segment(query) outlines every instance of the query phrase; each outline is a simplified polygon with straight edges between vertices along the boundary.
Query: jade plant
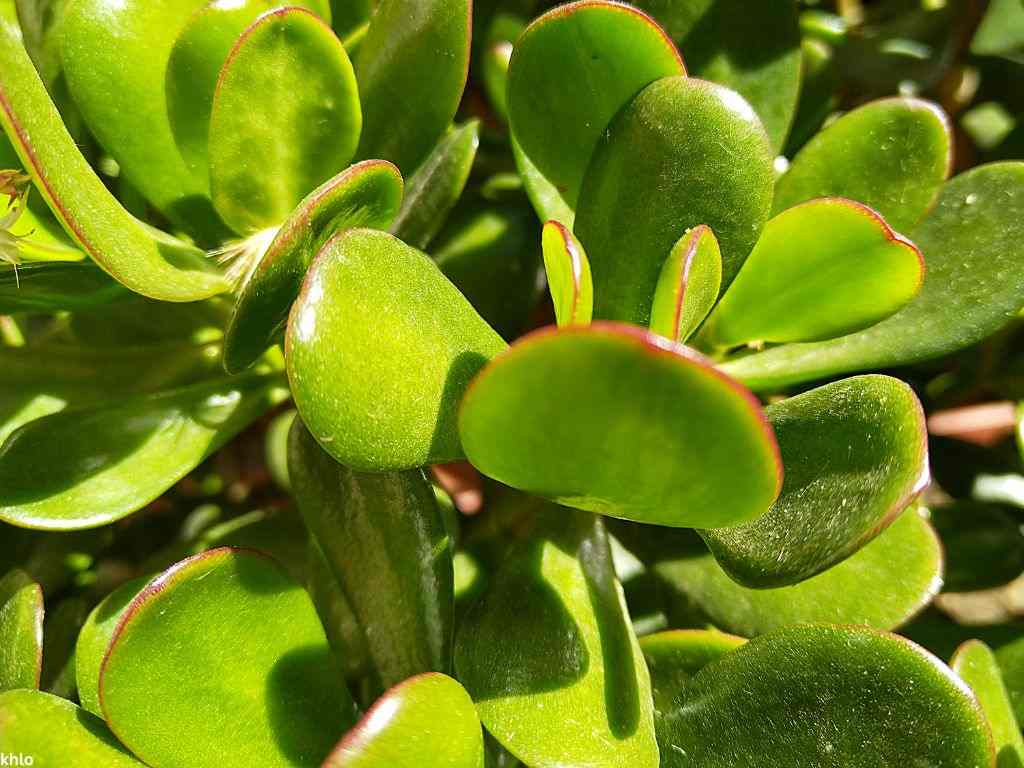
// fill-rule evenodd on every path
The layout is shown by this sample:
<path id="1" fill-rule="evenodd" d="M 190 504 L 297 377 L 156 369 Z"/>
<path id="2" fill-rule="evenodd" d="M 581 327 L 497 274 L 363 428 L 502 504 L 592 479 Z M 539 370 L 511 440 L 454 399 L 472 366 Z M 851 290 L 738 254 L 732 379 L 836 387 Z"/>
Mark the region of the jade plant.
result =
<path id="1" fill-rule="evenodd" d="M 866 42 L 881 10 L 780 0 L 662 0 L 632 4 L 588 0 L 552 7 L 523 0 L 351 0 L 0 0 L 0 395 L 0 761 L 37 766 L 453 768 L 835 766 L 1011 767 L 1024 765 L 1024 637 L 1004 590 L 1024 571 L 1020 507 L 1007 490 L 1024 467 L 1015 448 L 1002 475 L 988 469 L 996 449 L 938 437 L 945 412 L 993 393 L 1024 400 L 1013 363 L 1024 292 L 1024 162 L 958 160 L 957 109 L 936 84 L 976 53 L 952 49 L 942 68 L 900 67 L 897 46 Z M 935 11 L 890 1 L 885 40 L 910 40 Z M 975 24 L 950 7 L 947 20 L 969 38 Z M 976 612 L 998 598 L 1005 611 L 987 624 Z"/>

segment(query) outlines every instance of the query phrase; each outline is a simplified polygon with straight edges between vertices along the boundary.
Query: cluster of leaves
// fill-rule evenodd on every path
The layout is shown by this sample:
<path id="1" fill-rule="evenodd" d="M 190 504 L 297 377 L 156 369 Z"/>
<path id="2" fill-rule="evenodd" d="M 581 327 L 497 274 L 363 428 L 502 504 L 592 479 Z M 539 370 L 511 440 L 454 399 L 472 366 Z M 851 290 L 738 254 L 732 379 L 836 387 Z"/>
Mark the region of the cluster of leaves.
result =
<path id="1" fill-rule="evenodd" d="M 884 0 L 875 3 L 780 0 L 589 0 L 553 7 L 525 0 L 295 0 L 0 0 L 0 362 L 0 754 L 31 756 L 36 766 L 600 767 L 1024 766 L 1024 639 L 1016 597 L 1024 564 L 1024 451 L 1016 450 L 1020 316 L 1024 303 L 1024 170 L 1016 127 L 1024 62 L 1024 6 L 1017 0 Z"/>

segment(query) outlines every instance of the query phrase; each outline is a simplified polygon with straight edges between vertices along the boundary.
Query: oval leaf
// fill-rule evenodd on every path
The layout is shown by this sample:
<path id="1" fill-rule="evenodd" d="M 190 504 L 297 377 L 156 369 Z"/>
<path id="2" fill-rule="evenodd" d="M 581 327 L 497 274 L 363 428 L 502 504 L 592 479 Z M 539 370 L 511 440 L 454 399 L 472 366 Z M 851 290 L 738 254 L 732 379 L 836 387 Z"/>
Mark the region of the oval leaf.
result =
<path id="1" fill-rule="evenodd" d="M 290 316 L 286 337 L 286 357 L 292 392 L 301 418 L 326 451 L 343 464 L 359 470 L 374 471 L 409 468 L 463 458 L 455 421 L 455 410 L 472 376 L 505 345 L 426 255 L 381 231 L 349 230 L 329 240 L 312 264 Z"/>
<path id="2" fill-rule="evenodd" d="M 551 220 L 544 225 L 542 236 L 543 256 L 549 290 L 551 294 L 558 326 L 585 325 L 590 324 L 593 307 L 593 288 L 589 262 L 581 244 L 565 226 L 557 221 Z"/>
<path id="3" fill-rule="evenodd" d="M 275 561 L 254 551 L 221 548 L 182 561 L 159 576 L 134 599 L 116 629 L 100 674 L 100 699 L 105 718 L 122 742 L 149 764 L 167 768 L 315 766 L 326 756 L 339 734 L 353 719 L 353 705 L 331 656 L 317 615 L 306 592 L 291 580 Z"/>
<path id="4" fill-rule="evenodd" d="M 728 348 L 750 343 L 811 341 L 833 338 L 871 326 L 902 308 L 920 289 L 924 275 L 924 259 L 914 245 L 893 231 L 877 213 L 856 202 L 840 198 L 822 198 L 790 208 L 769 221 L 741 271 L 703 327 L 699 342 L 711 348 Z"/>
<path id="5" fill-rule="evenodd" d="M 945 592 L 966 592 L 996 588 L 1009 583 L 1024 573 L 1024 532 L 1017 517 L 1016 508 L 965 499 L 952 504 L 932 509 L 931 520 L 942 540 L 945 553 Z M 956 458 L 964 460 L 959 451 Z"/>
<path id="6" fill-rule="evenodd" d="M 713 630 L 690 629 L 686 630 L 669 630 L 641 637 L 639 643 L 651 676 L 652 689 L 657 719 L 671 712 L 677 699 L 689 680 L 707 665 L 721 658 L 747 641 L 743 638 Z"/>
<path id="7" fill-rule="evenodd" d="M 721 255 L 717 239 L 709 227 L 701 225 L 687 232 L 673 247 L 660 272 L 652 303 L 650 325 L 651 330 L 675 342 L 685 342 L 705 319 L 717 300 L 720 291 L 722 266 Z"/>
<path id="8" fill-rule="evenodd" d="M 557 7 L 531 23 L 516 42 L 508 71 L 508 106 L 512 129 L 521 150 L 544 177 L 563 197 L 570 207 L 575 207 L 585 170 L 603 132 L 617 112 L 648 84 L 662 77 L 686 74 L 680 55 L 663 30 L 645 14 L 625 4 L 587 0 Z"/>
<path id="9" fill-rule="evenodd" d="M 298 294 L 309 264 L 326 239 L 339 230 L 353 227 L 386 228 L 394 218 L 402 199 L 403 181 L 396 167 L 385 161 L 370 160 L 353 165 L 309 194 L 286 220 L 242 286 L 225 335 L 223 357 L 226 370 L 233 373 L 245 369 L 282 335 L 291 306 Z"/>
<path id="10" fill-rule="evenodd" d="M 425 765 L 436 765 L 448 768 L 483 768 L 485 755 L 481 727 L 473 702 L 460 684 L 444 674 L 427 673 L 410 678 L 387 691 L 338 745 L 324 763 L 322 768 L 420 768 Z M 438 728 L 438 722 L 443 722 L 443 728 Z"/>
<path id="11" fill-rule="evenodd" d="M 751 250 L 768 216 L 773 182 L 772 157 L 764 131 L 751 107 L 735 92 L 702 80 L 677 77 L 661 79 L 646 88 L 616 116 L 599 142 L 583 183 L 574 229 L 587 251 L 594 275 L 595 317 L 647 324 L 660 272 L 668 254 L 688 229 L 704 224 L 713 229 L 721 247 L 723 287 L 728 286 Z"/>
<path id="12" fill-rule="evenodd" d="M 348 165 L 354 154 L 359 138 L 362 120 L 354 71 L 345 49 L 327 24 L 305 9 L 289 7 L 268 12 L 255 21 L 237 41 L 221 71 L 213 101 L 209 127 L 209 164 L 211 197 L 222 218 L 239 233 L 248 234 L 282 223 L 307 194 Z"/>
<path id="13" fill-rule="evenodd" d="M 995 655 L 987 645 L 977 640 L 972 640 L 960 645 L 950 662 L 950 666 L 972 690 L 986 717 L 991 730 L 997 756 L 997 768 L 1018 768 L 1024 764 L 1024 739 L 1011 705 Z"/>
<path id="14" fill-rule="evenodd" d="M 460 432 L 467 457 L 481 471 L 505 484 L 579 508 L 658 525 L 716 527 L 746 521 L 765 512 L 777 496 L 782 479 L 775 439 L 756 400 L 691 350 L 631 326 L 600 322 L 587 328 L 543 329 L 524 337 L 483 371 L 466 394 L 460 413 Z"/>
<path id="15" fill-rule="evenodd" d="M 897 379 L 876 375 L 856 377 L 830 384 L 768 406 L 766 412 L 779 443 L 785 474 L 781 494 L 768 513 L 745 525 L 701 531 L 702 536 L 720 564 L 731 577 L 748 587 L 775 587 L 798 582 L 823 571 L 858 550 L 878 534 L 923 491 L 929 481 L 926 427 L 923 411 L 912 389 Z"/>
<path id="16" fill-rule="evenodd" d="M 594 515 L 547 506 L 538 531 L 511 551 L 482 598 L 470 609 L 460 629 L 456 652 L 457 675 L 474 699 L 485 727 L 504 747 L 530 767 L 547 768 L 570 765 L 623 768 L 658 768 L 658 754 L 654 739 L 652 700 L 648 674 L 627 614 L 621 587 L 616 579 L 604 528 Z"/>
<path id="17" fill-rule="evenodd" d="M 22 688 L 33 689 L 39 687 L 42 673 L 43 649 L 43 622 L 44 610 L 42 588 L 23 571 L 14 569 L 0 579 L 0 691 Z"/>

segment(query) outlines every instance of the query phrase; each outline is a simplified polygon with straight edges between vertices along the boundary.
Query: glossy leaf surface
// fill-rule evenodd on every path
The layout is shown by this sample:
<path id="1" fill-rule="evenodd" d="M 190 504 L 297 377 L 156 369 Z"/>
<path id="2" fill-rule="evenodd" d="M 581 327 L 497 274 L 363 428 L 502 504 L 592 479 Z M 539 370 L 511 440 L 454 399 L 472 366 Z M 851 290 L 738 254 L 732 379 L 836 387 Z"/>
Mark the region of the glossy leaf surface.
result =
<path id="1" fill-rule="evenodd" d="M 582 246 L 569 229 L 553 219 L 545 224 L 542 234 L 542 247 L 548 286 L 559 326 L 578 325 L 589 325 L 593 309 L 593 287 L 589 262 Z"/>
<path id="2" fill-rule="evenodd" d="M 286 338 L 288 374 L 297 410 L 312 434 L 335 459 L 355 469 L 373 471 L 408 468 L 462 458 L 454 412 L 470 380 L 487 361 L 506 346 L 499 336 L 481 319 L 455 287 L 448 282 L 429 257 L 385 233 L 368 230 L 348 230 L 329 241 L 312 264 L 290 316 Z"/>
<path id="3" fill-rule="evenodd" d="M 700 532 L 719 563 L 734 579 L 748 587 L 772 587 L 799 582 L 825 570 L 858 550 L 879 533 L 906 508 L 930 481 L 924 413 L 912 389 L 901 381 L 885 376 L 874 375 L 850 378 L 824 386 L 768 406 L 766 412 L 778 441 L 785 473 L 781 495 L 766 514 L 744 525 Z"/>
<path id="4" fill-rule="evenodd" d="M 818 626 L 787 629 L 754 639 L 696 675 L 681 695 L 677 711 L 662 721 L 659 737 L 665 766 L 682 768 L 697 765 L 711 768 L 788 768 L 795 765 L 839 765 L 857 768 L 899 764 L 909 758 L 936 768 L 983 768 L 992 764 L 992 747 L 986 724 L 976 702 L 959 679 L 943 664 L 921 648 L 900 637 L 853 627 Z"/>
<path id="5" fill-rule="evenodd" d="M 893 231 L 873 210 L 845 198 L 821 198 L 788 209 L 769 221 L 739 275 L 715 309 L 701 333 L 701 341 L 712 347 L 727 348 L 753 342 L 796 342 L 835 338 L 873 325 L 903 307 L 919 290 L 924 277 L 924 259 L 914 245 Z"/>
<path id="6" fill-rule="evenodd" d="M 420 768 L 425 765 L 443 766 L 447 768 L 484 768 L 484 745 L 480 723 L 473 702 L 463 687 L 449 676 L 435 673 L 427 673 L 410 678 L 387 691 L 337 746 L 325 762 L 323 768 Z"/>
<path id="7" fill-rule="evenodd" d="M 406 175 L 412 174 L 448 129 L 459 105 L 467 78 L 470 52 L 471 0 L 382 0 L 377 5 L 355 59 L 364 122 L 358 153 L 358 158 L 379 158 L 391 161 Z"/>
<path id="8" fill-rule="evenodd" d="M 460 432 L 467 456 L 478 469 L 502 483 L 573 506 L 618 517 L 663 525 L 716 527 L 745 521 L 764 513 L 774 500 L 782 483 L 776 441 L 758 404 L 748 392 L 714 370 L 702 357 L 661 337 L 629 326 L 601 322 L 586 328 L 543 329 L 523 338 L 482 372 L 467 393 L 460 412 Z"/>
<path id="9" fill-rule="evenodd" d="M 997 757 L 996 768 L 1018 768 L 1024 764 L 1024 739 L 1011 705 L 996 658 L 990 648 L 981 641 L 971 640 L 960 646 L 950 661 L 950 666 L 972 690 L 979 703 L 991 729 Z"/>
<path id="10" fill-rule="evenodd" d="M 105 717 L 118 738 L 149 764 L 174 767 L 318 766 L 345 727 L 352 723 L 353 705 L 330 654 L 320 623 L 309 597 L 271 558 L 253 551 L 222 548 L 182 561 L 158 577 L 134 599 L 115 631 L 100 675 L 100 699 Z"/>
<path id="11" fill-rule="evenodd" d="M 673 247 L 661 270 L 652 302 L 650 325 L 651 330 L 675 342 L 685 342 L 705 319 L 717 300 L 721 284 L 721 255 L 717 239 L 709 227 L 699 226 L 686 233 Z"/>
<path id="12" fill-rule="evenodd" d="M 386 228 L 395 217 L 402 199 L 403 181 L 396 167 L 384 161 L 365 161 L 351 166 L 310 193 L 288 217 L 242 287 L 225 336 L 224 347 L 224 366 L 230 372 L 237 372 L 249 366 L 282 335 L 288 315 L 310 263 L 323 243 L 338 230 L 354 227 Z"/>
<path id="13" fill-rule="evenodd" d="M 61 262 L 29 263 L 20 265 L 16 276 L 13 270 L 0 273 L 0 314 L 9 314 L 19 312 L 48 312 L 85 309 L 118 300 L 130 295 L 127 289 L 91 263 Z"/>
<path id="14" fill-rule="evenodd" d="M 0 753 L 31 756 L 36 767 L 43 768 L 72 765 L 78 768 L 144 768 L 143 764 L 123 748 L 101 719 L 83 710 L 64 698 L 32 690 L 15 690 L 0 694 Z"/>
<path id="15" fill-rule="evenodd" d="M 874 326 L 854 334 L 825 342 L 784 345 L 725 364 L 722 369 L 758 390 L 821 378 L 843 372 L 896 366 L 938 357 L 978 342 L 1009 322 L 1024 304 L 1024 184 L 1024 163 L 1001 163 L 977 167 L 947 182 L 934 209 L 912 235 L 928 265 L 921 291 L 899 312 Z"/>
<path id="16" fill-rule="evenodd" d="M 777 183 L 773 209 L 775 213 L 814 198 L 837 196 L 853 199 L 877 211 L 898 232 L 909 233 L 922 219 L 933 204 L 952 166 L 951 130 L 946 115 L 935 105 L 918 99 L 898 98 L 872 102 L 845 115 L 819 133 L 797 154 L 788 170 Z"/>
<path id="17" fill-rule="evenodd" d="M 457 675 L 472 696 L 485 727 L 501 744 L 524 763 L 539 768 L 572 765 L 654 768 L 658 765 L 649 677 L 628 618 L 620 586 L 616 580 L 606 537 L 599 518 L 589 514 L 547 506 L 537 533 L 511 550 L 484 596 L 471 608 L 460 629 L 456 652 Z"/>
<path id="18" fill-rule="evenodd" d="M 662 29 L 643 13 L 624 4 L 585 0 L 555 8 L 531 23 L 515 44 L 508 71 L 508 106 L 512 129 L 522 153 L 571 208 L 575 206 L 583 177 L 598 141 L 615 114 L 646 86 L 659 78 L 686 74 L 680 55 Z"/>
<path id="19" fill-rule="evenodd" d="M 50 208 L 64 227 L 88 255 L 116 279 L 138 293 L 167 301 L 190 301 L 208 297 L 227 289 L 227 284 L 199 251 L 171 238 L 156 235 L 133 218 L 108 191 L 82 156 L 49 98 L 31 62 L 9 25 L 0 22 L 0 121 Z M 77 9 L 92 4 L 92 0 L 75 5 Z"/>
<path id="20" fill-rule="evenodd" d="M 13 525 L 50 530 L 73 530 L 106 524 L 130 514 L 157 497 L 283 396 L 278 377 L 253 376 L 204 383 L 127 399 L 94 408 L 71 409 L 37 419 L 12 432 L 0 450 L 0 519 Z M 61 462 L 52 461 L 54 446 L 61 446 Z M 34 469 L 43 465 L 50 468 L 43 474 Z"/>
<path id="21" fill-rule="evenodd" d="M 675 77 L 662 79 L 647 87 L 617 115 L 599 142 L 583 184 L 574 227 L 590 258 L 594 279 L 595 317 L 647 324 L 660 272 L 669 252 L 688 229 L 704 224 L 713 229 L 721 248 L 723 288 L 731 282 L 748 255 L 768 217 L 773 183 L 772 160 L 766 135 L 751 107 L 737 93 L 701 80 Z"/>
<path id="22" fill-rule="evenodd" d="M 669 630 L 644 636 L 639 641 L 650 675 L 657 719 L 671 712 L 679 695 L 684 689 L 688 681 L 704 667 L 728 654 L 744 643 L 746 639 L 713 630 L 690 629 L 686 630 Z"/>
<path id="23" fill-rule="evenodd" d="M 391 686 L 421 672 L 450 672 L 453 635 L 453 580 L 452 549 L 432 488 L 420 468 L 400 473 L 359 473 L 341 465 L 326 453 L 297 419 L 289 438 L 289 472 L 298 506 L 367 638 L 372 638 L 370 653 L 384 686 Z"/>
<path id="24" fill-rule="evenodd" d="M 479 143 L 479 122 L 471 121 L 454 129 L 438 143 L 411 177 L 400 209 L 389 229 L 397 238 L 416 248 L 426 249 L 438 232 L 460 196 L 468 180 Z"/>
<path id="25" fill-rule="evenodd" d="M 239 233 L 248 234 L 282 223 L 305 196 L 350 164 L 358 143 L 362 119 L 355 76 L 349 57 L 329 26 L 306 9 L 286 7 L 264 14 L 238 39 L 221 71 L 212 106 L 209 129 L 209 164 L 211 197 L 221 217 Z"/>
<path id="26" fill-rule="evenodd" d="M 0 578 L 0 691 L 21 688 L 38 689 L 41 679 L 43 652 L 43 593 L 41 587 L 24 571 L 15 569 Z"/>

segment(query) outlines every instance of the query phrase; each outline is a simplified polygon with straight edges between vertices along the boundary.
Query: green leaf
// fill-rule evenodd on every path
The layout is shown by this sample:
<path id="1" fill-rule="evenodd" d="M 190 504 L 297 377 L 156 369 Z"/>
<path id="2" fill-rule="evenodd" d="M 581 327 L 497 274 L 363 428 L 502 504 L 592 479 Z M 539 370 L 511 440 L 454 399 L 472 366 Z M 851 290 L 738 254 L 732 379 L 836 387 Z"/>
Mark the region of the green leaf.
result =
<path id="1" fill-rule="evenodd" d="M 801 76 L 800 37 L 796 4 L 791 0 L 764 0 L 754 3 L 743 0 L 640 0 L 636 5 L 652 14 L 663 26 L 684 53 L 691 74 L 726 86 L 740 93 L 755 109 L 766 129 L 774 151 L 778 152 L 783 144 L 795 111 Z"/>
<path id="2" fill-rule="evenodd" d="M 389 687 L 421 672 L 450 672 L 453 635 L 453 579 L 452 550 L 432 488 L 420 468 L 400 473 L 362 473 L 346 468 L 327 455 L 302 424 L 296 420 L 289 438 L 289 471 L 298 508 L 367 637 L 375 639 L 369 649 L 382 683 Z"/>
<path id="3" fill-rule="evenodd" d="M 123 748 L 101 719 L 81 709 L 66 699 L 32 690 L 15 690 L 0 694 L 0 754 L 32 756 L 34 765 L 43 768 L 73 765 L 77 768 L 144 768 L 144 764 L 133 757 Z"/>
<path id="4" fill-rule="evenodd" d="M 31 421 L 12 433 L 0 449 L 0 520 L 18 526 L 47 530 L 72 530 L 108 524 L 138 510 L 155 499 L 258 416 L 282 399 L 283 393 L 278 375 L 252 375 L 198 384 L 89 407 L 70 409 Z M 37 469 L 44 466 L 49 468 L 44 474 Z"/>
<path id="5" fill-rule="evenodd" d="M 546 179 L 520 147 L 513 134 L 509 138 L 517 167 L 523 183 L 523 187 L 537 215 L 542 221 L 555 220 L 570 228 L 573 226 L 575 215 L 574 207 L 568 204 L 562 192 Z"/>
<path id="6" fill-rule="evenodd" d="M 1024 12 L 1020 0 L 992 0 L 971 42 L 970 51 L 976 55 L 1019 56 L 1024 50 Z"/>
<path id="7" fill-rule="evenodd" d="M 616 580 L 607 538 L 599 517 L 549 505 L 540 519 L 540 529 L 510 552 L 482 598 L 471 608 L 460 629 L 456 650 L 457 675 L 472 696 L 485 727 L 501 744 L 524 763 L 535 768 L 584 765 L 599 768 L 654 768 L 658 766 L 649 678 L 637 640 L 630 625 L 621 587 Z"/>
<path id="8" fill-rule="evenodd" d="M 721 629 L 744 636 L 753 636 L 793 624 L 824 622 L 865 625 L 888 630 L 900 626 L 931 601 L 941 586 L 942 560 L 941 545 L 933 530 L 914 508 L 904 513 L 873 541 L 829 570 L 796 585 L 771 589 L 748 589 L 734 582 L 693 534 L 687 531 L 668 532 L 631 526 L 628 533 L 614 527 L 615 536 L 651 566 L 672 593 L 692 600 Z"/>
<path id="9" fill-rule="evenodd" d="M 42 199 L 30 195 L 24 203 L 16 199 L 0 202 L 0 218 L 15 219 L 6 227 L 8 244 L 12 236 L 16 244 L 15 253 L 21 262 L 75 262 L 84 260 L 87 256 L 67 236 Z M 0 166 L 22 165 L 15 154 L 14 162 L 5 164 L 0 157 Z M 6 136 L 0 132 L 0 141 L 7 142 Z"/>
<path id="10" fill-rule="evenodd" d="M 662 77 L 686 74 L 680 54 L 661 28 L 646 15 L 628 5 L 600 1 L 577 2 L 555 8 L 531 23 L 516 42 L 508 70 L 508 107 L 513 133 L 524 156 L 574 209 L 587 166 L 602 134 L 616 113 L 647 85 Z"/>
<path id="11" fill-rule="evenodd" d="M 298 412 L 314 437 L 333 458 L 354 469 L 368 471 L 404 469 L 463 458 L 455 422 L 455 410 L 470 380 L 487 361 L 506 346 L 499 336 L 484 322 L 429 257 L 383 232 L 356 229 L 345 232 L 329 240 L 309 269 L 301 293 L 292 310 L 286 334 L 286 358 L 291 388 Z"/>
<path id="12" fill-rule="evenodd" d="M 891 229 L 877 213 L 859 203 L 842 198 L 821 198 L 789 208 L 769 221 L 740 273 L 702 328 L 698 343 L 720 349 L 752 343 L 813 341 L 838 337 L 873 325 L 902 308 L 920 289 L 925 272 L 924 258 L 914 245 Z"/>
<path id="13" fill-rule="evenodd" d="M 9 314 L 19 312 L 37 312 L 48 313 L 66 310 L 75 311 L 103 305 L 122 299 L 130 295 L 126 289 L 93 264 L 70 262 L 40 262 L 20 265 L 16 274 L 13 270 L 0 273 L 0 314 Z"/>
<path id="14" fill-rule="evenodd" d="M 64 227 L 88 255 L 117 280 L 138 293 L 167 301 L 190 301 L 208 297 L 227 289 L 227 284 L 199 251 L 167 236 L 157 236 L 127 213 L 109 192 L 82 156 L 64 127 L 31 62 L 9 25 L 0 21 L 0 122 L 51 209 Z M 77 8 L 90 4 L 88 0 L 73 6 Z"/>
<path id="15" fill-rule="evenodd" d="M 1024 536 L 1014 508 L 972 500 L 960 500 L 952 504 L 932 509 L 931 520 L 943 543 L 945 555 L 945 592 L 966 592 L 994 588 L 1011 582 L 1024 572 Z"/>
<path id="16" fill-rule="evenodd" d="M 84 709 L 98 716 L 103 716 L 99 694 L 99 681 L 102 664 L 114 632 L 135 597 L 148 583 L 153 576 L 147 575 L 129 580 L 107 595 L 89 614 L 79 634 L 75 648 L 75 674 L 79 701 Z"/>
<path id="17" fill-rule="evenodd" d="M 460 684 L 444 674 L 425 673 L 411 678 L 393 687 L 380 698 L 361 720 L 342 740 L 324 763 L 323 768 L 420 768 L 426 765 L 444 766 L 448 768 L 484 768 L 484 746 L 480 723 L 472 700 Z"/>
<path id="18" fill-rule="evenodd" d="M 774 436 L 757 402 L 747 391 L 716 371 L 704 358 L 659 336 L 631 326 L 599 322 L 589 327 L 546 328 L 524 337 L 486 368 L 474 381 L 462 403 L 459 428 L 467 456 L 479 470 L 502 483 L 572 506 L 618 517 L 670 526 L 724 526 L 746 521 L 767 511 L 781 487 L 781 468 Z"/>
<path id="19" fill-rule="evenodd" d="M 194 12 L 206 6 L 209 0 L 169 0 L 155 3 L 148 0 L 77 0 L 68 4 L 60 29 L 60 50 L 68 87 L 91 133 L 117 162 L 125 179 L 179 227 L 195 235 L 205 244 L 213 244 L 227 233 L 210 202 L 204 174 L 192 173 L 179 151 L 169 120 L 166 96 L 166 72 L 174 44 Z M 83 186 L 69 176 L 71 169 L 63 166 L 50 170 L 57 178 L 53 183 L 67 183 L 70 191 Z M 41 136 L 35 140 L 41 148 L 52 142 Z M 38 109 L 29 108 L 24 116 L 40 114 Z"/>
<path id="20" fill-rule="evenodd" d="M 400 209 L 389 229 L 397 238 L 416 248 L 425 249 L 438 233 L 461 194 L 468 180 L 479 143 L 479 121 L 473 120 L 453 130 L 438 143 L 411 177 Z"/>
<path id="21" fill-rule="evenodd" d="M 587 251 L 594 275 L 595 317 L 648 324 L 658 277 L 671 250 L 688 229 L 704 224 L 713 230 L 721 247 L 723 288 L 731 282 L 754 245 L 768 216 L 773 184 L 772 157 L 764 131 L 751 107 L 735 92 L 701 80 L 676 77 L 661 79 L 646 88 L 616 116 L 599 142 L 583 183 L 574 229 Z"/>
<path id="22" fill-rule="evenodd" d="M 224 338 L 224 366 L 227 371 L 234 373 L 245 369 L 282 335 L 288 315 L 310 263 L 327 238 L 339 230 L 354 227 L 386 228 L 394 218 L 402 200 L 403 181 L 396 167 L 385 161 L 370 160 L 355 164 L 311 192 L 288 217 L 242 286 Z"/>
<path id="23" fill-rule="evenodd" d="M 483 54 L 481 61 L 482 81 L 489 103 L 498 119 L 504 124 L 508 123 L 507 83 L 509 65 L 514 48 L 510 41 L 504 40 L 492 44 Z"/>
<path id="24" fill-rule="evenodd" d="M 975 700 L 951 671 L 927 652 L 901 637 L 857 627 L 821 626 L 786 629 L 751 641 L 699 673 L 681 694 L 676 711 L 663 721 L 659 735 L 664 767 L 681 768 L 697 765 L 708 768 L 788 768 L 797 765 L 840 765 L 846 768 L 868 768 L 912 762 L 937 768 L 991 767 L 992 747 L 985 720 Z"/>
<path id="25" fill-rule="evenodd" d="M 166 109 L 175 141 L 182 157 L 192 174 L 208 188 L 209 182 L 208 144 L 211 113 L 220 72 L 239 38 L 261 14 L 281 6 L 279 0 L 214 0 L 192 14 L 177 38 L 169 55 L 166 71 Z M 287 5 L 305 8 L 327 21 L 331 20 L 330 5 L 327 0 L 291 0 Z"/>
<path id="26" fill-rule="evenodd" d="M 263 14 L 239 37 L 221 70 L 213 101 L 209 125 L 209 165 L 211 197 L 218 212 L 238 233 L 249 234 L 281 224 L 305 196 L 350 164 L 358 143 L 362 120 L 355 75 L 347 53 L 328 25 L 306 9 L 286 7 Z"/>
<path id="27" fill-rule="evenodd" d="M 814 198 L 838 196 L 853 199 L 875 210 L 898 232 L 911 231 L 932 207 L 943 183 L 952 168 L 952 136 L 948 118 L 940 108 L 929 102 L 908 98 L 894 98 L 872 102 L 845 115 L 815 136 L 795 157 L 789 169 L 777 183 L 773 211 L 778 213 L 797 204 Z"/>
<path id="28" fill-rule="evenodd" d="M 0 581 L 0 691 L 21 688 L 38 688 L 41 680 L 43 653 L 43 593 L 41 587 L 24 571 L 16 569 L 8 572 Z M 0 726 L 4 722 L 0 714 Z"/>
<path id="29" fill-rule="evenodd" d="M 704 667 L 728 654 L 747 641 L 743 638 L 713 630 L 690 629 L 686 630 L 669 630 L 641 637 L 639 641 L 650 674 L 657 721 L 671 712 L 676 701 L 688 682 Z"/>
<path id="30" fill-rule="evenodd" d="M 40 689 L 70 699 L 74 697 L 76 692 L 76 673 L 75 648 L 76 640 L 89 612 L 89 606 L 83 597 L 73 596 L 63 599 L 47 612 L 44 624 L 43 662 Z"/>
<path id="31" fill-rule="evenodd" d="M 685 342 L 705 319 L 717 300 L 721 285 L 722 262 L 718 241 L 710 227 L 700 225 L 685 233 L 673 247 L 660 272 L 652 303 L 650 325 L 651 330 L 675 342 Z"/>
<path id="32" fill-rule="evenodd" d="M 924 413 L 912 389 L 901 381 L 884 375 L 851 377 L 767 406 L 766 413 L 777 438 L 785 471 L 781 494 L 767 514 L 741 526 L 700 531 L 702 536 L 724 570 L 739 583 L 752 588 L 786 586 L 810 578 L 856 552 L 887 527 L 920 494 L 930 481 Z"/>
<path id="33" fill-rule="evenodd" d="M 866 330 L 826 342 L 784 345 L 722 365 L 723 370 L 757 390 L 768 389 L 821 378 L 845 372 L 897 366 L 938 357 L 975 344 L 1010 322 L 1024 304 L 1024 175 L 1024 163 L 996 163 L 975 168 L 946 183 L 935 208 L 911 235 L 928 262 L 922 290 L 898 313 Z"/>
<path id="34" fill-rule="evenodd" d="M 591 272 L 588 259 L 582 246 L 570 230 L 556 220 L 551 220 L 544 225 L 542 236 L 543 256 L 548 286 L 559 326 L 588 325 L 591 321 L 593 306 L 593 290 Z"/>
<path id="35" fill-rule="evenodd" d="M 381 158 L 394 162 L 406 176 L 412 174 L 448 129 L 459 105 L 467 78 L 470 50 L 471 0 L 381 0 L 377 5 L 365 37 L 360 44 L 355 63 L 364 118 L 364 127 L 358 150 L 358 158 Z"/>
<path id="36" fill-rule="evenodd" d="M 117 627 L 103 663 L 100 678 L 100 702 L 107 721 L 123 743 L 148 764 L 170 768 L 217 768 L 318 766 L 342 732 L 353 720 L 353 705 L 328 648 L 324 633 L 308 595 L 273 559 L 256 551 L 221 548 L 184 560 L 154 579 L 132 602 Z"/>
<path id="37" fill-rule="evenodd" d="M 1009 699 L 996 658 L 991 649 L 981 641 L 972 640 L 960 645 L 950 662 L 950 666 L 972 690 L 990 726 L 996 751 L 996 768 L 1020 768 L 1024 763 L 1024 740 Z"/>

